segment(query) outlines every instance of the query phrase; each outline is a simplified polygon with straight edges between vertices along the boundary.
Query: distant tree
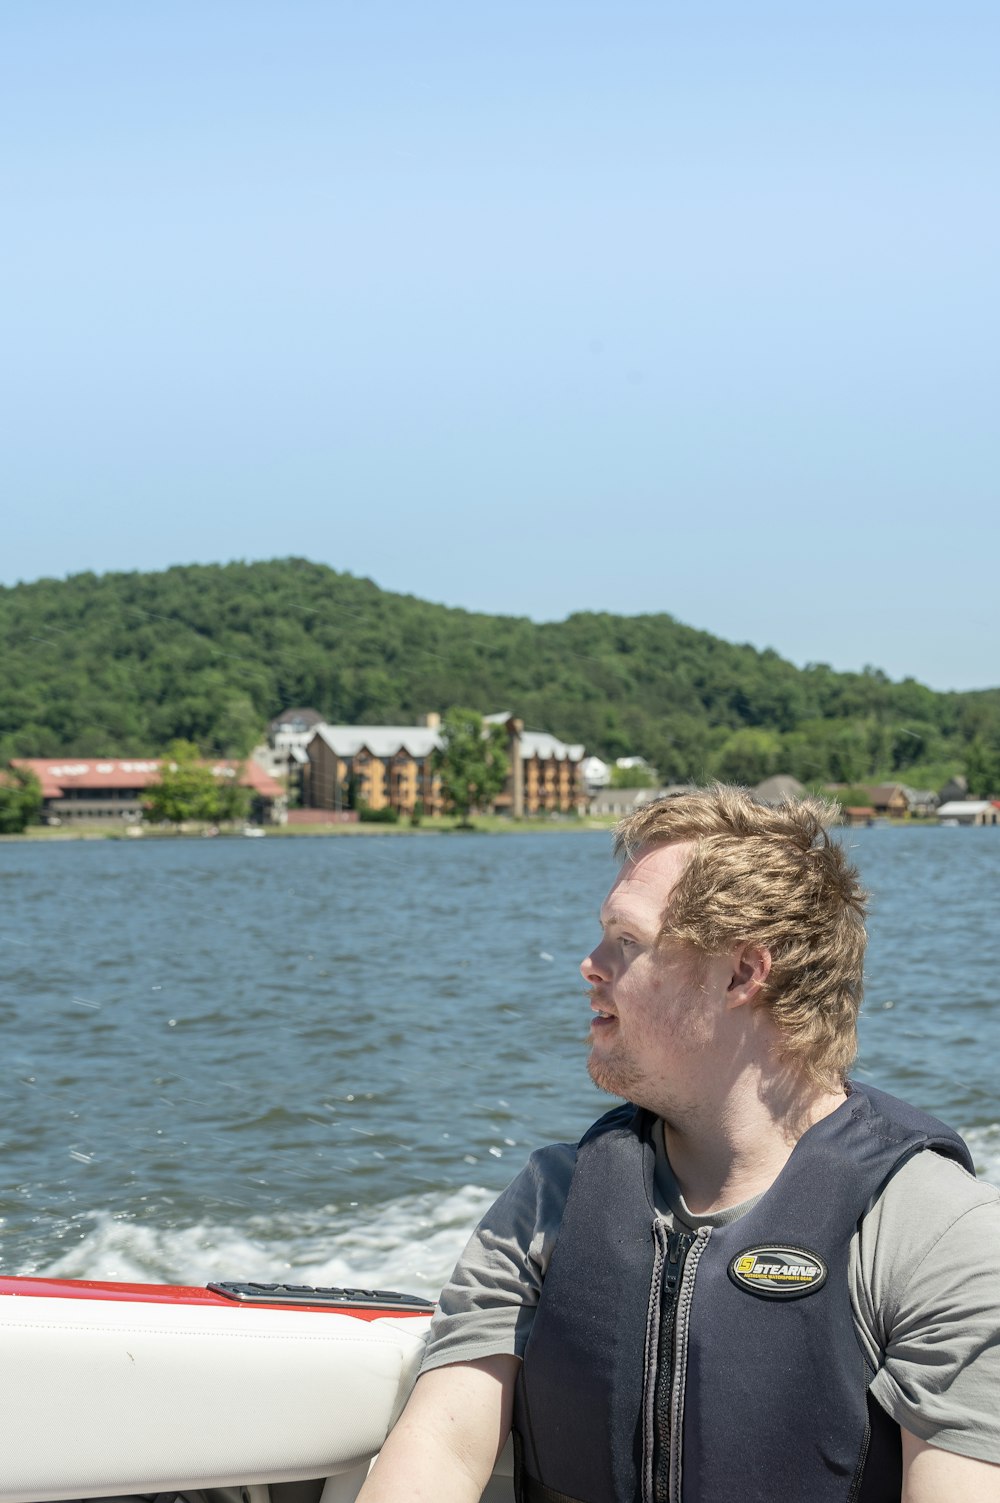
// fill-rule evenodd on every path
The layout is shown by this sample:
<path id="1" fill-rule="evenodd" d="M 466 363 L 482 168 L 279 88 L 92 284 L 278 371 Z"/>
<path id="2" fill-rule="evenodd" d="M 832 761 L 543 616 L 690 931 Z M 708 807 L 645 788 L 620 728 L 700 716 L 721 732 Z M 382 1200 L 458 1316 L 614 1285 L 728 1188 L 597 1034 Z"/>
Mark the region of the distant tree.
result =
<path id="1" fill-rule="evenodd" d="M 245 758 L 254 746 L 264 740 L 266 734 L 263 721 L 249 696 L 245 694 L 234 694 L 225 700 L 219 712 L 214 734 L 219 749 L 225 757 Z"/>
<path id="2" fill-rule="evenodd" d="M 29 770 L 12 766 L 9 763 L 0 770 L 0 834 L 19 834 L 36 819 L 42 805 L 41 786 L 36 776 Z"/>
<path id="3" fill-rule="evenodd" d="M 990 798 L 1000 793 L 1000 749 L 988 744 L 977 735 L 969 744 L 966 754 L 965 770 L 970 796 L 981 799 Z"/>
<path id="4" fill-rule="evenodd" d="M 891 727 L 885 722 L 876 716 L 868 718 L 865 727 L 868 757 L 868 772 L 870 776 L 877 777 L 886 769 L 891 767 L 893 735 Z"/>
<path id="5" fill-rule="evenodd" d="M 825 782 L 857 783 L 870 772 L 866 739 L 863 728 L 854 722 L 815 718 L 803 722 L 793 731 L 783 735 L 782 770 L 808 784 Z"/>
<path id="6" fill-rule="evenodd" d="M 661 783 L 703 782 L 707 775 L 709 732 L 704 720 L 690 714 L 675 714 L 652 729 L 644 739 L 644 753 L 658 770 Z"/>
<path id="7" fill-rule="evenodd" d="M 397 824 L 399 820 L 399 812 L 387 805 L 376 809 L 364 807 L 359 810 L 359 822 L 369 823 Z"/>
<path id="8" fill-rule="evenodd" d="M 912 719 L 906 723 L 895 726 L 892 733 L 891 767 L 894 773 L 904 772 L 914 765 L 924 762 L 937 760 L 941 750 L 942 739 L 936 725 Z"/>
<path id="9" fill-rule="evenodd" d="M 153 820 L 180 824 L 193 821 L 214 821 L 220 818 L 219 786 L 211 768 L 202 761 L 198 748 L 190 741 L 176 740 L 171 742 L 166 755 L 161 763 L 159 780 L 147 788 L 144 801 L 147 814 Z"/>
<path id="10" fill-rule="evenodd" d="M 655 769 L 641 764 L 628 767 L 613 766 L 610 771 L 611 787 L 617 789 L 632 788 L 637 789 L 641 788 L 645 789 L 654 787 L 657 783 Z"/>
<path id="11" fill-rule="evenodd" d="M 782 751 L 781 737 L 776 733 L 765 729 L 748 727 L 733 732 L 725 741 L 716 756 L 714 771 L 723 780 L 753 785 L 781 770 L 779 765 Z"/>
<path id="12" fill-rule="evenodd" d="M 453 706 L 443 717 L 440 734 L 443 745 L 434 755 L 434 766 L 440 777 L 442 792 L 458 814 L 462 824 L 467 824 L 471 810 L 492 802 L 502 790 L 507 779 L 506 730 L 502 725 L 485 725 L 482 716 L 475 710 Z"/>
<path id="13" fill-rule="evenodd" d="M 863 784 L 839 788 L 828 796 L 833 798 L 844 808 L 866 808 L 871 807 L 871 789 Z"/>
<path id="14" fill-rule="evenodd" d="M 214 818 L 221 822 L 242 822 L 247 819 L 252 801 L 252 791 L 241 783 L 242 765 L 238 764 L 219 777 L 213 776 L 216 798 L 216 811 Z"/>

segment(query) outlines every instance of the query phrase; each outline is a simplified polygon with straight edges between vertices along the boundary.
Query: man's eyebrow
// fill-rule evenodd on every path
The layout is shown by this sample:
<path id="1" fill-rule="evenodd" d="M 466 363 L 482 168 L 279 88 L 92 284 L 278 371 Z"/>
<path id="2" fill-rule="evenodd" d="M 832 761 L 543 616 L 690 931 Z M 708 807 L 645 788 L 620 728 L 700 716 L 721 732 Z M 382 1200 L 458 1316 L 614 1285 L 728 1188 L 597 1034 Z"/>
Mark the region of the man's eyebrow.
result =
<path id="1" fill-rule="evenodd" d="M 610 909 L 605 917 L 599 910 L 598 919 L 602 929 L 619 928 L 625 928 L 637 932 L 641 932 L 644 926 L 638 923 L 635 918 L 627 915 L 618 910 Z"/>

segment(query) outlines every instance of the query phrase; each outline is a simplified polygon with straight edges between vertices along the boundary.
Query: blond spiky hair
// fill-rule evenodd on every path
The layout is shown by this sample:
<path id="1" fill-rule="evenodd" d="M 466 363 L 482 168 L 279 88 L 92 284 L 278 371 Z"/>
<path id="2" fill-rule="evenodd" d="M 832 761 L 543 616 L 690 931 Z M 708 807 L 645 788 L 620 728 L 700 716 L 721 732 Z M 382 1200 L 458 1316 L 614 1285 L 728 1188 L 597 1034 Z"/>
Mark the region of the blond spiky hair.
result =
<path id="1" fill-rule="evenodd" d="M 650 802 L 620 822 L 615 831 L 615 853 L 625 861 L 644 848 L 693 840 L 693 852 L 671 895 L 662 923 L 661 938 L 705 954 L 720 954 L 743 943 L 769 950 L 773 965 L 761 999 L 784 1034 L 784 1057 L 801 1065 L 818 1085 L 841 1085 L 857 1053 L 857 1018 L 863 994 L 866 895 L 841 846 L 826 833 L 837 807 L 814 798 L 771 806 L 757 802 L 747 789 L 716 784 L 702 790 Z"/>

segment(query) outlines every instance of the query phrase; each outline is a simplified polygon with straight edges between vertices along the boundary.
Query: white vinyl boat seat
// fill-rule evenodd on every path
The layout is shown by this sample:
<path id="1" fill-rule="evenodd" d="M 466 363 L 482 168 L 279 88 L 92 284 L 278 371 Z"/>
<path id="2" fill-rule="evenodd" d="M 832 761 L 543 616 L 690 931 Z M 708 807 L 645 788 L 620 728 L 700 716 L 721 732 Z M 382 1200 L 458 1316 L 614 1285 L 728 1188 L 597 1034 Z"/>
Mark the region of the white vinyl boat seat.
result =
<path id="1" fill-rule="evenodd" d="M 317 1479 L 324 1479 L 325 1503 L 352 1499 L 415 1381 L 428 1320 L 420 1315 L 360 1320 L 342 1313 L 296 1309 L 223 1309 L 166 1303 L 15 1296 L 0 1297 L 0 1411 L 5 1419 L 0 1489 L 1 1503 L 48 1503 L 63 1499 L 135 1496 L 222 1489 L 226 1495 L 208 1503 L 317 1503 Z M 310 1489 L 269 1492 L 266 1485 L 312 1480 Z"/>

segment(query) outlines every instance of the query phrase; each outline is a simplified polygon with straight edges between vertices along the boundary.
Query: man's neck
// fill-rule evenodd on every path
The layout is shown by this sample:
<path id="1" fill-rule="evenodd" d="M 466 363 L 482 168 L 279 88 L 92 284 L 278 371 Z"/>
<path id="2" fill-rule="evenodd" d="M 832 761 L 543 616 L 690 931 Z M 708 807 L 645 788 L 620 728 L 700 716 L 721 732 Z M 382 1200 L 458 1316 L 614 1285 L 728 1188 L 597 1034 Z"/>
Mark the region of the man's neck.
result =
<path id="1" fill-rule="evenodd" d="M 702 1105 L 694 1111 L 672 1118 L 664 1116 L 664 1141 L 668 1158 L 686 1204 L 694 1214 L 709 1214 L 741 1203 L 765 1192 L 777 1178 L 799 1139 L 810 1127 L 837 1109 L 847 1097 L 843 1089 L 827 1090 L 799 1083 L 797 1088 L 763 1091 L 758 1082 L 741 1090 L 731 1091 L 722 1107 Z"/>

